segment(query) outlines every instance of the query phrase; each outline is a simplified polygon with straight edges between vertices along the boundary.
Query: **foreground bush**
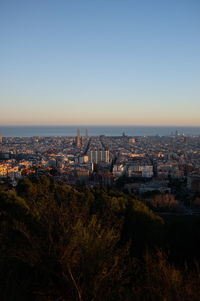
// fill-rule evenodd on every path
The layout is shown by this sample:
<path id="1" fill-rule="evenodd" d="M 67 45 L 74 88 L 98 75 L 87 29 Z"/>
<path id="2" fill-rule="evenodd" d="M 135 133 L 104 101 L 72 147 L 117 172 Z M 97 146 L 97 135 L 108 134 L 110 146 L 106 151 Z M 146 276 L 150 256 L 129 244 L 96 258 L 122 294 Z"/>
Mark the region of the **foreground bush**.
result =
<path id="1" fill-rule="evenodd" d="M 120 193 L 97 189 L 91 190 L 84 188 L 75 189 L 63 184 L 54 184 L 47 178 L 42 177 L 39 181 L 31 181 L 27 179 L 20 182 L 15 192 L 0 191 L 0 294 L 1 300 L 65 300 L 69 301 L 152 300 L 181 300 L 199 300 L 200 292 L 200 279 L 198 265 L 193 270 L 185 268 L 177 268 L 169 262 L 162 251 L 154 251 L 161 247 L 161 234 L 163 233 L 164 221 L 139 201 L 131 199 Z"/>

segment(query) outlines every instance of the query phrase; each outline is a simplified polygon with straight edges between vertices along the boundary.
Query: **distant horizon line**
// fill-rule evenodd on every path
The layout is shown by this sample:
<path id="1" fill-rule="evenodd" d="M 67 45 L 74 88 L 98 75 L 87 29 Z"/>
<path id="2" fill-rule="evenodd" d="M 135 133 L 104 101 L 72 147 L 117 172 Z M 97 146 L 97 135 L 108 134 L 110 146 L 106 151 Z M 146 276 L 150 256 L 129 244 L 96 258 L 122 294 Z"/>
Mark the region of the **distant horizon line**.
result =
<path id="1" fill-rule="evenodd" d="M 151 125 L 150 124 L 146 125 L 142 124 L 144 125 L 132 124 L 133 125 L 122 124 L 87 124 L 89 125 L 81 124 L 44 124 L 37 124 L 39 125 L 33 124 L 0 124 L 0 127 L 189 127 L 200 127 L 200 125 L 175 125 L 171 124 L 167 125 L 159 125 L 155 124 Z"/>

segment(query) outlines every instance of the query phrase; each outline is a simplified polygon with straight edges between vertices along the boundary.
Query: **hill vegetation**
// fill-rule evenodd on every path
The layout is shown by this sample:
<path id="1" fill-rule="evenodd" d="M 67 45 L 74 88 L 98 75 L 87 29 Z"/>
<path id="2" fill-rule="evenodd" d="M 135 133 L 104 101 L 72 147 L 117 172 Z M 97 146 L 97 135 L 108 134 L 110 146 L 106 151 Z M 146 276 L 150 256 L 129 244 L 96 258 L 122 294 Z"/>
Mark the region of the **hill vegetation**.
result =
<path id="1" fill-rule="evenodd" d="M 102 189 L 89 189 L 85 187 L 71 187 L 62 183 L 56 184 L 43 175 L 40 179 L 22 179 L 14 191 L 6 187 L 0 187 L 0 300 L 6 300 L 93 301 L 105 301 L 154 300 L 200 301 L 200 274 L 199 265 L 200 219 L 191 217 L 168 217 L 164 219 L 156 215 L 142 202 L 120 192 Z"/>

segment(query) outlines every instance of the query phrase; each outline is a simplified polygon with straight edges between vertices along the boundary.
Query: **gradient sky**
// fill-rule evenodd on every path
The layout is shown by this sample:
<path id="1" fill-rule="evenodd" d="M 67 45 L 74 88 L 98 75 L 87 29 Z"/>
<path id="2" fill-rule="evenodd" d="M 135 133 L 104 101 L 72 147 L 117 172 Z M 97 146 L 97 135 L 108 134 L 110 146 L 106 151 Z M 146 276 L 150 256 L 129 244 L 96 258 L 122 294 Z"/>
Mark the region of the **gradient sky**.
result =
<path id="1" fill-rule="evenodd" d="M 0 0 L 0 125 L 48 124 L 67 125 L 71 124 L 150 125 L 200 125 L 200 0 L 194 0 L 94 0 L 22 0 Z"/>

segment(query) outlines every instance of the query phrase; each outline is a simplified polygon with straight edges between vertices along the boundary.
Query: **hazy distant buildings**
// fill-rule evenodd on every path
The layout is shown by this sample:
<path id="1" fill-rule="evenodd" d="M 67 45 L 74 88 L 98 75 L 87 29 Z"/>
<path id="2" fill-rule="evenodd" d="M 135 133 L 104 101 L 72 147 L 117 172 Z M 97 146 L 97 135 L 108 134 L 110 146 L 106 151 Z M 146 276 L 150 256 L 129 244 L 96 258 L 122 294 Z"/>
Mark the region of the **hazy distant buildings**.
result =
<path id="1" fill-rule="evenodd" d="M 129 138 L 128 141 L 130 143 L 135 143 L 136 141 L 136 139 L 134 138 Z"/>
<path id="2" fill-rule="evenodd" d="M 102 185 L 115 185 L 115 179 L 124 176 L 131 185 L 130 189 L 140 193 L 156 190 L 162 192 L 169 192 L 168 188 L 169 178 L 183 181 L 187 176 L 187 188 L 190 193 L 199 193 L 200 189 L 200 153 L 199 149 L 200 141 L 200 136 L 189 137 L 185 137 L 181 135 L 176 137 L 172 136 L 161 137 L 157 136 L 147 137 L 143 137 L 103 136 L 91 136 L 86 139 L 87 132 L 86 127 L 82 138 L 78 128 L 75 137 L 3 137 L 3 141 L 0 144 L 0 182 L 11 181 L 12 184 L 21 177 L 33 174 L 38 175 L 53 172 L 56 178 L 65 181 L 71 185 L 83 183 L 89 186 Z"/>

